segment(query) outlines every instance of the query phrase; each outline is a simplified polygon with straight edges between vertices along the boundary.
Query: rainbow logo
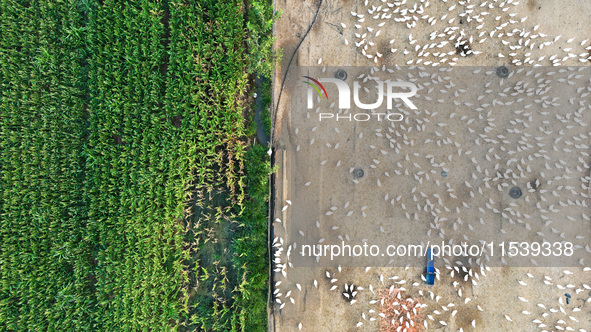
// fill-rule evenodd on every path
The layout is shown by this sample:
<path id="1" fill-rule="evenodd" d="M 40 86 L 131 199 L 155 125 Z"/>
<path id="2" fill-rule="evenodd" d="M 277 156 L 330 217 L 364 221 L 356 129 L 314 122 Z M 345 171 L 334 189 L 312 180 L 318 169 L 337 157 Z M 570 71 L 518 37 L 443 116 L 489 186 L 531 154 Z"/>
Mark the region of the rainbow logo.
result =
<path id="1" fill-rule="evenodd" d="M 320 87 L 324 93 L 325 96 L 328 101 L 328 96 L 326 91 L 322 84 L 317 80 L 308 76 L 302 76 L 304 77 L 318 85 L 319 86 L 317 87 L 317 86 L 307 81 L 302 81 L 305 83 L 309 85 L 315 89 L 320 97 L 321 98 L 322 98 L 322 94 L 319 88 Z"/>

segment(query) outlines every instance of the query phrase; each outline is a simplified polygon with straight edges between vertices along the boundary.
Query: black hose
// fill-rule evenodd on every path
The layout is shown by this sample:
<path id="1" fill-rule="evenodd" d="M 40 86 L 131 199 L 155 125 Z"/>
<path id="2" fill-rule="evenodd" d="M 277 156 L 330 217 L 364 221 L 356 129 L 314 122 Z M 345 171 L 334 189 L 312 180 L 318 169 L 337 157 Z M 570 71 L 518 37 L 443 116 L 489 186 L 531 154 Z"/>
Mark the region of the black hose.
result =
<path id="1" fill-rule="evenodd" d="M 277 101 L 277 105 L 274 113 L 272 118 L 271 139 L 271 146 L 273 143 L 274 131 L 276 118 L 278 111 L 279 106 L 282 93 L 288 73 L 293 60 L 299 48 L 309 33 L 315 22 L 318 16 L 323 0 L 320 0 L 318 7 L 312 22 L 304 35 L 301 39 L 299 43 L 293 53 L 291 57 L 285 72 Z"/>
<path id="2" fill-rule="evenodd" d="M 268 240 L 269 270 L 269 287 L 268 306 L 274 319 L 274 316 L 273 303 L 272 299 L 275 285 L 273 269 L 273 243 L 274 233 L 272 225 L 274 220 L 275 192 L 275 173 L 271 173 L 269 181 L 269 191 L 270 195 L 269 199 Z M 323 0 L 320 0 L 314 18 L 309 27 L 294 51 L 291 57 L 285 72 L 277 101 L 277 105 L 271 119 L 270 146 L 271 151 L 270 162 L 271 167 L 274 167 L 275 163 L 275 149 L 273 148 L 274 140 L 274 134 L 277 114 L 280 103 L 280 99 L 291 64 L 298 50 L 305 38 L 306 38 L 317 19 Z M 273 321 L 273 331 L 275 331 L 275 325 Z"/>

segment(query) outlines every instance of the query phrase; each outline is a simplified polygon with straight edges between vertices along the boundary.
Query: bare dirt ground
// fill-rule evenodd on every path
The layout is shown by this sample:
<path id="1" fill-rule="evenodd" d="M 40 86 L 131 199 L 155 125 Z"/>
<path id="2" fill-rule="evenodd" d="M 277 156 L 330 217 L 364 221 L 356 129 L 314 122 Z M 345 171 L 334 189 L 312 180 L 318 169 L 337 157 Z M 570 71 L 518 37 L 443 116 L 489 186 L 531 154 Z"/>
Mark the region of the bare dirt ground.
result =
<path id="1" fill-rule="evenodd" d="M 414 322 L 429 331 L 591 331 L 591 276 L 588 240 L 591 235 L 589 201 L 591 120 L 589 59 L 591 31 L 591 2 L 585 1 L 383 1 L 324 1 L 316 22 L 297 53 L 286 80 L 279 107 L 274 144 L 278 166 L 274 231 L 276 237 L 275 288 L 269 328 L 274 331 L 379 331 L 380 289 L 398 288 L 425 304 L 422 321 Z M 439 272 L 435 285 L 427 286 L 421 277 L 424 259 L 410 260 L 407 267 L 392 259 L 359 261 L 347 260 L 332 262 L 301 259 L 297 254 L 303 243 L 371 242 L 381 244 L 404 239 L 412 241 L 551 241 L 571 241 L 578 245 L 579 256 L 555 267 L 537 267 L 531 256 L 512 265 L 494 258 L 468 262 L 458 257 L 437 260 Z M 349 112 L 316 97 L 314 109 L 307 111 L 301 75 L 332 77 L 337 68 L 348 68 L 348 82 L 359 76 L 351 66 L 362 66 L 366 76 L 389 76 L 387 68 L 420 86 L 416 111 L 402 107 L 404 122 L 319 122 L 317 110 L 345 115 Z M 313 18 L 318 2 L 277 0 L 276 7 L 284 12 L 276 27 L 278 46 L 285 52 L 274 86 L 277 97 L 289 59 Z M 345 284 L 360 287 L 353 303 L 343 296 Z M 494 68 L 506 64 L 513 74 L 504 80 L 495 75 Z M 522 188 L 523 196 L 515 200 L 507 194 L 513 185 Z M 455 70 L 443 73 L 427 68 L 434 65 Z M 365 176 L 356 179 L 352 171 L 362 167 Z M 335 88 L 326 83 L 329 97 L 336 94 Z M 374 82 L 370 79 L 361 86 L 370 90 Z M 566 305 L 566 294 L 572 296 Z"/>

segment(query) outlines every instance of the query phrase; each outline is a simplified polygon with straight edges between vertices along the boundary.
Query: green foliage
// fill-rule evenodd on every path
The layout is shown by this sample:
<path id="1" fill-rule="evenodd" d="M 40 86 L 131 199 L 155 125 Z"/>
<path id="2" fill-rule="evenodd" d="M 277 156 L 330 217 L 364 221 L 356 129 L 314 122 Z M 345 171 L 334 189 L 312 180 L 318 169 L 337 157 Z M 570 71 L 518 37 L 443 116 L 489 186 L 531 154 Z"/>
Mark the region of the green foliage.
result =
<path id="1" fill-rule="evenodd" d="M 85 164 L 79 153 L 85 143 L 84 100 L 86 82 L 84 42 L 81 38 L 71 38 L 60 31 L 82 30 L 83 15 L 77 11 L 75 1 L 65 1 L 59 6 L 50 6 L 51 2 L 44 1 L 38 6 L 17 4 L 13 1 L 0 1 L 0 110 L 0 243 L 0 331 L 90 330 L 93 323 L 90 317 L 95 310 L 95 301 L 92 282 L 87 276 L 93 270 L 88 261 L 87 246 L 84 242 L 85 230 L 88 223 L 87 208 L 83 205 Z"/>
<path id="2" fill-rule="evenodd" d="M 262 74 L 270 64 L 269 4 L 252 6 L 258 16 L 249 16 L 247 27 L 238 1 L 96 1 L 92 0 L 38 1 L 33 4 L 0 0 L 0 150 L 0 293 L 0 330 L 28 331 L 128 331 L 149 330 L 266 331 L 267 273 L 266 238 L 268 159 L 262 146 L 246 147 L 242 106 L 239 102 L 247 87 L 244 69 L 250 66 Z M 245 50 L 246 31 L 261 26 L 252 42 L 260 48 L 253 63 Z"/>
<path id="3" fill-rule="evenodd" d="M 234 251 L 241 254 L 236 257 L 237 265 L 242 267 L 242 280 L 240 284 L 240 290 L 243 295 L 238 302 L 241 310 L 240 314 L 244 331 L 265 331 L 267 327 L 267 317 L 266 304 L 268 293 L 268 254 L 267 247 L 268 197 L 269 192 L 268 181 L 271 170 L 266 147 L 262 145 L 254 145 L 247 153 L 245 159 L 247 179 L 246 186 L 248 198 L 245 202 L 245 211 L 240 219 L 243 225 L 239 231 Z"/>
<path id="4" fill-rule="evenodd" d="M 270 135 L 272 124 L 271 116 L 272 108 L 272 87 L 271 85 L 272 81 L 268 78 L 263 78 L 261 86 L 262 109 L 261 116 L 261 120 L 268 135 Z"/>
<path id="5" fill-rule="evenodd" d="M 282 54 L 280 50 L 275 49 L 273 45 L 276 39 L 273 35 L 273 23 L 282 16 L 280 11 L 273 12 L 273 8 L 269 0 L 251 0 L 248 10 L 248 20 L 246 25 L 248 33 L 248 37 L 246 40 L 249 52 L 247 59 L 248 61 L 248 70 L 252 75 L 271 78 L 276 64 L 281 61 Z"/>
<path id="6" fill-rule="evenodd" d="M 257 129 L 257 124 L 255 120 L 255 112 L 256 111 L 252 110 L 247 114 L 248 117 L 247 126 L 245 130 L 245 136 L 248 137 L 253 137 L 256 135 Z"/>

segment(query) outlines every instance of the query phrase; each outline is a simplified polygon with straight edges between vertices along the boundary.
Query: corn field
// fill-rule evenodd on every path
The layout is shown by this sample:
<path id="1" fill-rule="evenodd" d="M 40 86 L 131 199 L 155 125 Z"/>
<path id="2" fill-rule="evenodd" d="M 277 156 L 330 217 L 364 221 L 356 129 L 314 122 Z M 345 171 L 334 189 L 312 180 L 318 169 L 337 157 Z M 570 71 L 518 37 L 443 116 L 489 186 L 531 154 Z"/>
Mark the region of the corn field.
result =
<path id="1" fill-rule="evenodd" d="M 3 154 L 0 163 L 0 330 L 19 331 L 120 331 L 155 330 L 257 331 L 266 329 L 266 208 L 268 164 L 264 148 L 246 144 L 243 100 L 249 83 L 244 3 L 236 1 L 151 1 L 77 0 L 26 1 L 0 0 L 0 148 Z"/>

